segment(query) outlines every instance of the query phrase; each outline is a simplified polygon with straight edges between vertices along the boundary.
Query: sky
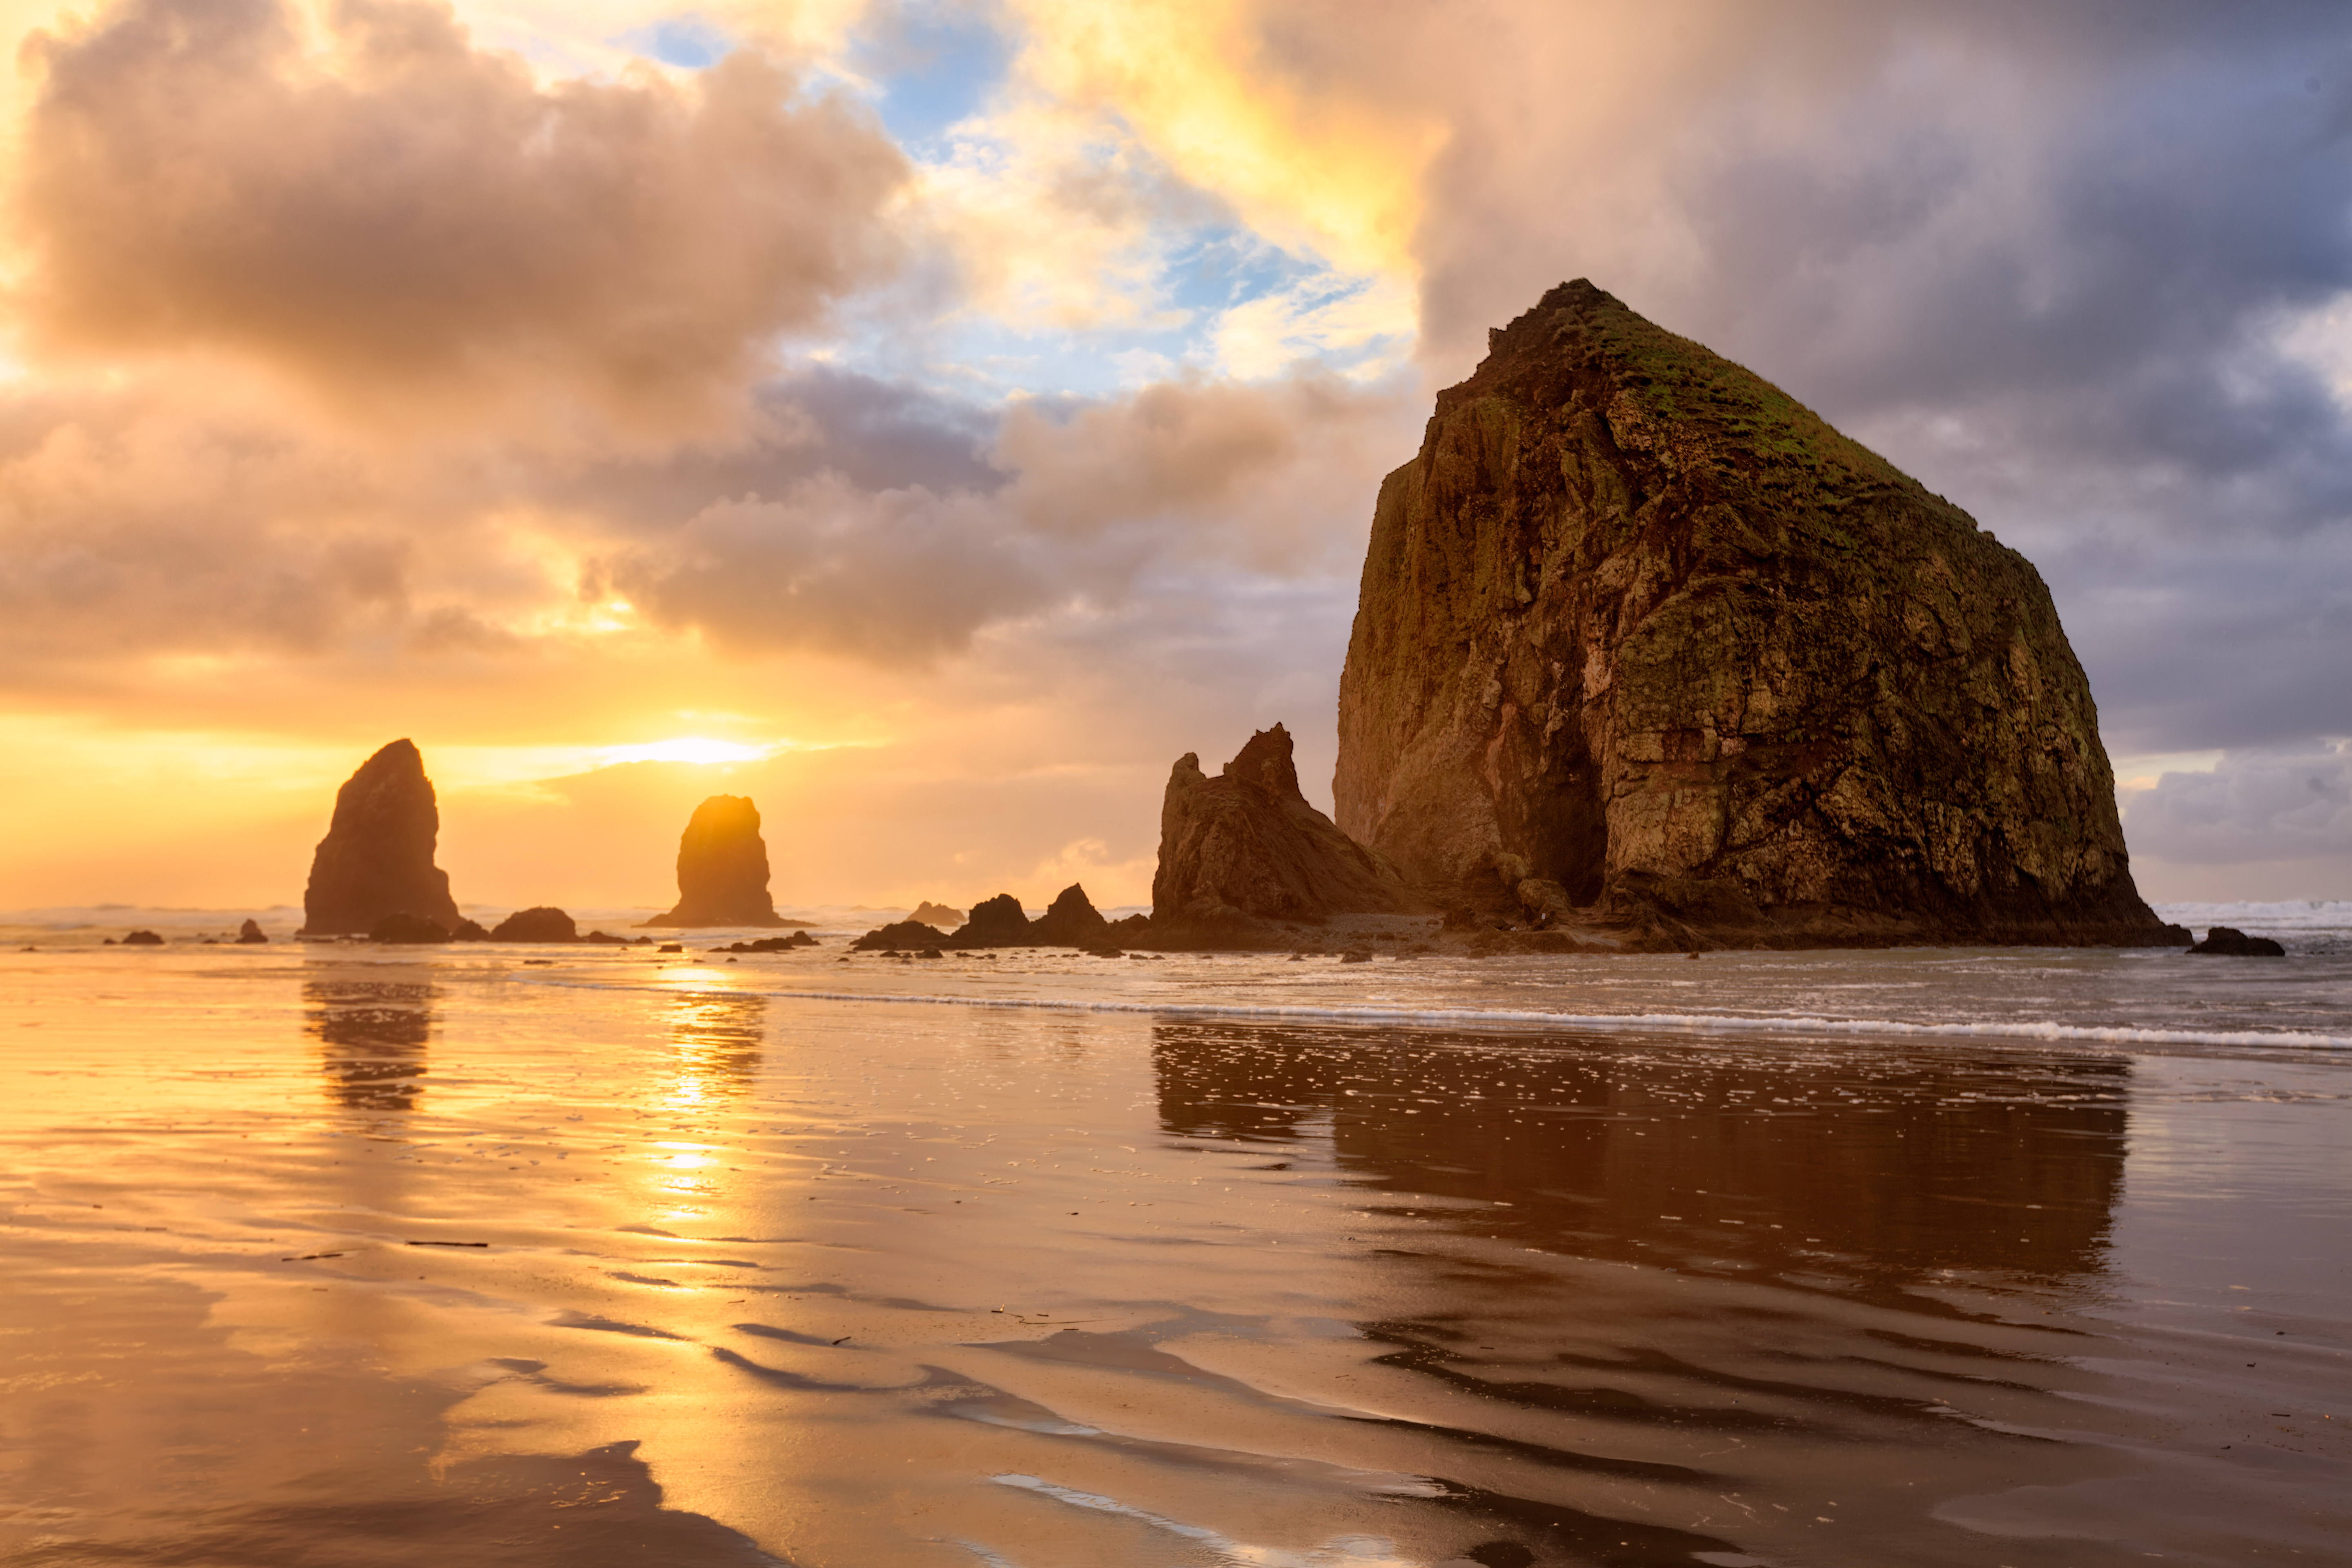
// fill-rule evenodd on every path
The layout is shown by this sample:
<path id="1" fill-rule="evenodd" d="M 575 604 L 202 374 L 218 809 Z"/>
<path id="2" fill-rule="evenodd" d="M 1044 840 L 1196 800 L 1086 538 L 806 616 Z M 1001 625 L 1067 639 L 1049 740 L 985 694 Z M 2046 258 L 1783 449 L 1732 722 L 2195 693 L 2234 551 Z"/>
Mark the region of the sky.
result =
<path id="1" fill-rule="evenodd" d="M 1969 512 L 2042 570 L 2097 699 L 2140 888 L 2154 900 L 2352 898 L 2352 10 L 2338 3 L 1423 0 L 814 0 L 670 9 L 621 0 L 128 0 L 2 5 L 19 68 L 0 88 L 0 907 L 296 903 L 337 784 L 383 742 L 414 738 L 441 793 L 441 862 L 466 904 L 662 905 L 687 814 L 710 793 L 755 798 L 783 904 L 1045 900 L 1076 879 L 1104 906 L 1147 901 L 1167 770 L 1187 751 L 1213 767 L 1277 720 L 1295 732 L 1309 795 L 1328 805 L 1337 684 L 1379 477 L 1413 456 L 1434 392 L 1471 372 L 1492 329 L 1578 276 L 1768 377 Z"/>

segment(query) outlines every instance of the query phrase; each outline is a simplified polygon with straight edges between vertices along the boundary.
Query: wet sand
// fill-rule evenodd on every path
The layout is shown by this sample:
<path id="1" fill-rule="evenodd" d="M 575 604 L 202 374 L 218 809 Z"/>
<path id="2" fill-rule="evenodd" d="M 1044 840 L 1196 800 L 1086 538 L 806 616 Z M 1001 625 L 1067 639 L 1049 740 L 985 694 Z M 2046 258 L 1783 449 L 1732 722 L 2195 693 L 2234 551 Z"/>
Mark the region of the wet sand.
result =
<path id="1" fill-rule="evenodd" d="M 27 1563 L 1331 1564 L 2333 1563 L 2352 1556 L 2352 1160 L 2346 1062 L 2313 1050 L 1633 1027 L 1483 1028 L 762 995 L 843 984 L 825 956 L 721 968 L 605 954 L 383 956 L 280 948 L 265 953 L 16 954 L 0 1011 L 0 1558 Z M 1288 978 L 1272 958 L 1228 962 L 1234 987 Z"/>

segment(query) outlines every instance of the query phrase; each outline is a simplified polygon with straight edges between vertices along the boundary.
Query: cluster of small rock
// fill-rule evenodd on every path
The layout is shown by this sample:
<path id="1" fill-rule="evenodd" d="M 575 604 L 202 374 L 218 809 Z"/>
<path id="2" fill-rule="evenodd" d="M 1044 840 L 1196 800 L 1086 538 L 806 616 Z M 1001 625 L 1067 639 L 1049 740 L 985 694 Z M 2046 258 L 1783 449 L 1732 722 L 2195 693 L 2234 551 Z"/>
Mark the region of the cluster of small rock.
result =
<path id="1" fill-rule="evenodd" d="M 1120 934 L 1148 934 L 1150 921 L 1139 915 L 1115 924 L 1098 913 L 1080 884 L 1074 884 L 1058 894 L 1043 916 L 1032 922 L 1015 896 L 1003 893 L 975 905 L 960 928 L 950 933 L 923 920 L 910 919 L 880 927 L 856 940 L 852 951 L 940 955 L 946 951 L 1050 946 L 1073 948 L 1104 956 L 1121 956 Z M 923 909 L 948 915 L 954 913 L 926 903 Z"/>

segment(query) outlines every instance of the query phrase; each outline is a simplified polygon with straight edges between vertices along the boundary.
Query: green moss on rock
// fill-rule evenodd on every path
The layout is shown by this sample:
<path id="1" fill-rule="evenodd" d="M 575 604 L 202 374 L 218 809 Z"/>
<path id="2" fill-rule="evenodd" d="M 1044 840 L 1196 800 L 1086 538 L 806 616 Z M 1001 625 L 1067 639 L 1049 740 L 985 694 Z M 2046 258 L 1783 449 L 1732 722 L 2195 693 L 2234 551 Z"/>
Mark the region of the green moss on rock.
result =
<path id="1" fill-rule="evenodd" d="M 1953 507 L 1768 383 L 1580 281 L 1560 286 L 1501 331 L 1472 378 L 1440 394 L 1421 452 L 1381 486 L 1341 694 L 1337 822 L 1436 896 L 1510 903 L 1517 880 L 1558 888 L 1583 917 L 1764 941 L 2173 941 L 2133 888 L 2092 696 L 2038 573 Z"/>

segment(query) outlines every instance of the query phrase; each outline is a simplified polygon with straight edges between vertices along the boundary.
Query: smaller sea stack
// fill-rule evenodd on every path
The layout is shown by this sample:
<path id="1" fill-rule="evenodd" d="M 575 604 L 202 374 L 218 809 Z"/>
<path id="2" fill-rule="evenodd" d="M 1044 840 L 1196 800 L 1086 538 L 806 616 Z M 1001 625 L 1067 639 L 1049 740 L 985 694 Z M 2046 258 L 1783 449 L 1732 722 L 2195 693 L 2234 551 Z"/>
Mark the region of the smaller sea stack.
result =
<path id="1" fill-rule="evenodd" d="M 465 923 L 451 895 L 447 875 L 434 864 L 438 822 L 436 796 L 414 742 L 404 738 L 385 745 L 365 762 L 339 790 L 328 834 L 318 845 L 305 894 L 304 936 L 368 933 L 389 915 L 408 915 L 435 922 L 449 932 Z"/>
<path id="2" fill-rule="evenodd" d="M 1352 839 L 1305 799 L 1299 788 L 1289 733 L 1280 722 L 1255 735 L 1214 779 L 1203 774 L 1195 753 L 1176 762 L 1164 796 L 1160 855 L 1153 885 L 1153 925 L 1245 916 L 1262 920 L 1312 920 L 1337 914 L 1404 911 L 1422 905 L 1392 866 Z"/>
<path id="3" fill-rule="evenodd" d="M 680 900 L 670 911 L 643 923 L 647 927 L 774 927 L 787 924 L 776 915 L 769 889 L 770 867 L 757 808 L 750 798 L 721 795 L 709 798 L 697 807 L 683 835 L 677 863 Z"/>

